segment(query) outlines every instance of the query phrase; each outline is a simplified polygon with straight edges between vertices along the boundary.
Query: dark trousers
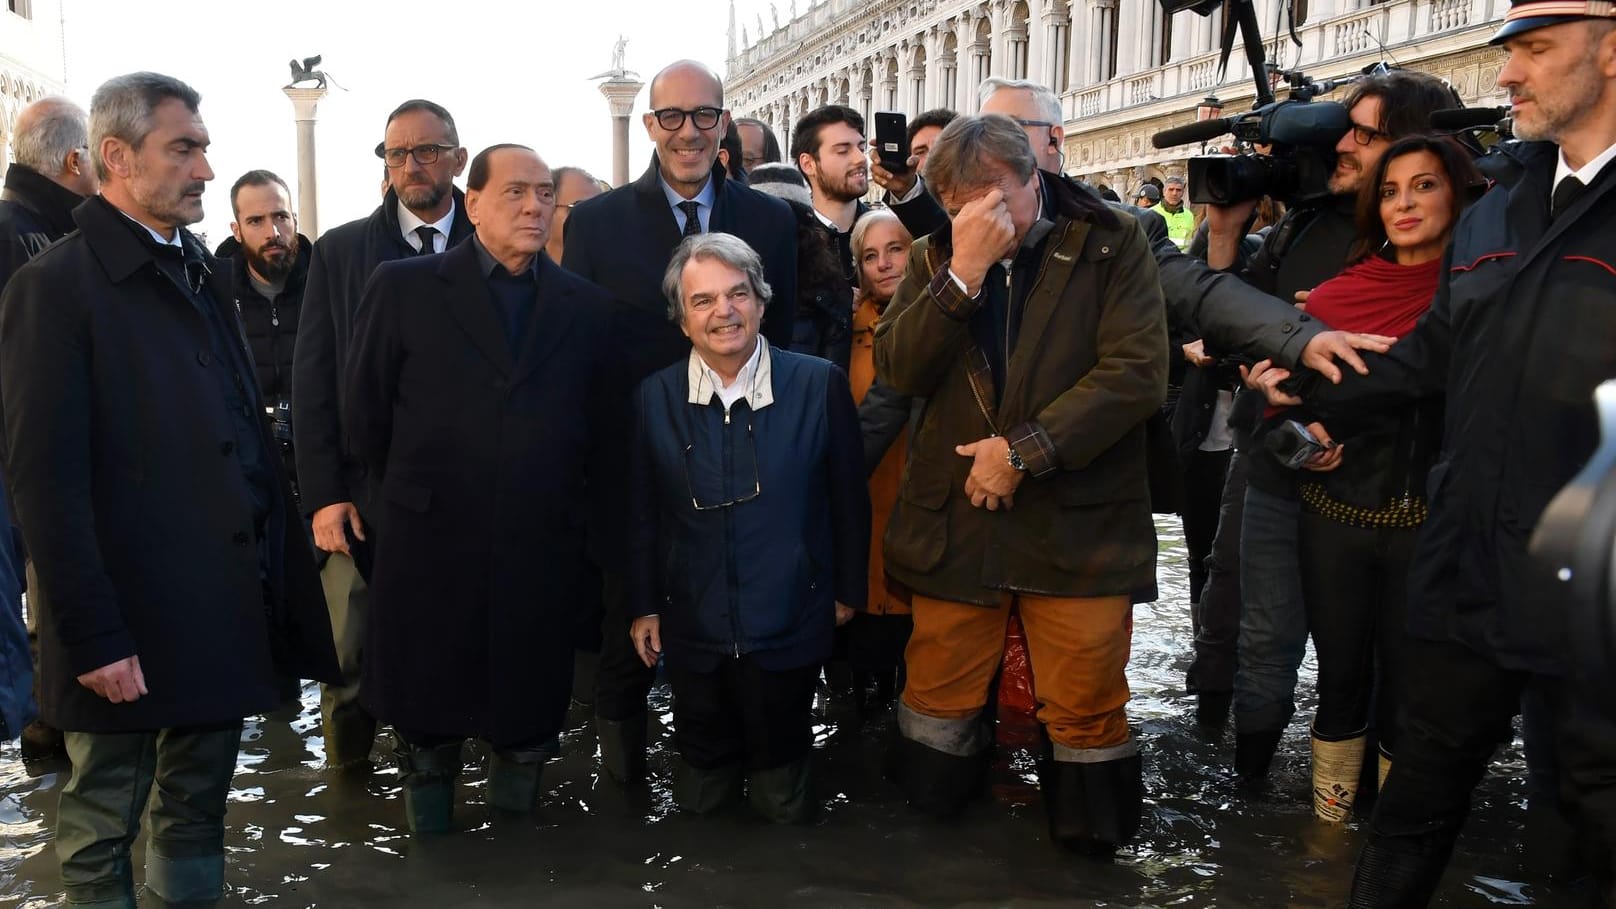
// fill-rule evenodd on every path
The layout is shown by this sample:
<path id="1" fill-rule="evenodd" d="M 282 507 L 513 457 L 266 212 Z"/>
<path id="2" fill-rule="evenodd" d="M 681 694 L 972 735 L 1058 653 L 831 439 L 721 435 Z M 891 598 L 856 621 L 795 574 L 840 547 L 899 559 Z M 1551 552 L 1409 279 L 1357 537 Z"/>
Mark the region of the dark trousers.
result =
<path id="1" fill-rule="evenodd" d="M 1372 529 L 1349 526 L 1304 509 L 1300 525 L 1300 552 L 1304 598 L 1318 662 L 1318 704 L 1314 721 L 1314 733 L 1331 740 L 1358 734 L 1368 726 L 1372 710 L 1376 735 L 1382 751 L 1395 755 L 1397 717 L 1407 646 L 1407 580 L 1418 531 L 1413 528 Z"/>
<path id="2" fill-rule="evenodd" d="M 1389 777 L 1376 804 L 1371 826 L 1375 844 L 1400 852 L 1447 855 L 1469 812 L 1472 793 L 1487 768 L 1497 746 L 1511 737 L 1511 720 L 1519 708 L 1523 691 L 1531 689 L 1553 707 L 1560 800 L 1577 829 L 1584 860 L 1603 888 L 1611 888 L 1616 860 L 1616 714 L 1607 691 L 1588 690 L 1566 680 L 1502 668 L 1493 660 L 1456 643 L 1410 639 L 1402 732 Z"/>
<path id="3" fill-rule="evenodd" d="M 812 704 L 820 667 L 816 665 L 783 670 L 763 669 L 750 654 L 724 658 L 712 672 L 697 672 L 668 663 L 667 673 L 674 697 L 674 741 L 683 760 L 700 771 L 741 764 L 749 771 L 767 770 L 789 764 L 807 755 L 812 747 Z"/>
<path id="4" fill-rule="evenodd" d="M 169 901 L 219 898 L 223 880 L 224 816 L 241 736 L 240 723 L 227 726 L 116 734 L 67 732 L 64 736 L 73 771 L 61 794 L 55 842 L 66 896 L 72 904 L 133 905 L 134 893 L 130 854 L 148 803 L 151 835 L 147 853 L 147 886 Z"/>
<path id="5" fill-rule="evenodd" d="M 625 611 L 626 586 L 620 573 L 603 570 L 603 616 L 599 660 L 596 672 L 595 716 L 618 723 L 642 715 L 646 712 L 646 698 L 655 679 L 655 667 L 647 667 L 636 652 L 629 634 L 631 622 Z"/>
<path id="6" fill-rule="evenodd" d="M 1193 692 L 1229 692 L 1233 690 L 1236 670 L 1241 601 L 1240 567 L 1241 551 L 1240 543 L 1247 475 L 1245 457 L 1235 452 L 1229 460 L 1222 484 L 1215 534 L 1209 552 L 1204 561 L 1208 576 L 1200 596 L 1191 606 L 1194 631 L 1194 653 L 1187 675 L 1187 689 Z"/>
<path id="7" fill-rule="evenodd" d="M 1211 552 L 1218 529 L 1224 489 L 1233 449 L 1221 451 L 1195 451 L 1183 460 L 1184 488 L 1181 516 L 1186 545 L 1190 582 L 1190 599 L 1192 604 L 1200 603 L 1208 572 L 1206 561 Z"/>

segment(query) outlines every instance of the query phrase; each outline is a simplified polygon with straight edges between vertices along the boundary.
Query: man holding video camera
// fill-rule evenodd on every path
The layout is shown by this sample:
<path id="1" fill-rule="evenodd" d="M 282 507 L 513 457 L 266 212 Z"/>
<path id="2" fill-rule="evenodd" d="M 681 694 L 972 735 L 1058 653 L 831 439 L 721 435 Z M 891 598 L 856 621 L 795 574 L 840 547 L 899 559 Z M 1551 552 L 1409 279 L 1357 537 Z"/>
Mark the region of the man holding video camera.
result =
<path id="1" fill-rule="evenodd" d="M 1238 614 L 1238 669 L 1232 682 L 1236 732 L 1235 772 L 1248 783 L 1263 779 L 1294 709 L 1294 692 L 1308 632 L 1301 587 L 1296 540 L 1300 509 L 1295 473 L 1251 441 L 1248 428 L 1261 416 L 1262 396 L 1242 395 L 1229 421 L 1242 445 L 1225 483 L 1223 520 L 1213 550 L 1216 563 L 1241 565 L 1238 580 L 1224 572 L 1214 572 L 1202 599 L 1201 636 L 1213 639 L 1197 641 L 1198 660 L 1207 648 L 1225 651 L 1236 642 L 1219 637 L 1218 630 L 1233 628 Z M 1258 199 L 1208 207 L 1209 240 L 1207 265 L 1235 274 L 1262 291 L 1290 302 L 1342 270 L 1356 235 L 1354 208 L 1360 184 L 1394 140 L 1426 130 L 1431 112 L 1459 105 L 1454 93 L 1435 77 L 1406 70 L 1389 70 L 1358 81 L 1343 101 L 1351 125 L 1334 145 L 1336 164 L 1325 195 L 1299 200 L 1275 226 L 1257 253 L 1241 263 L 1238 248 Z M 1283 332 L 1299 328 L 1309 317 L 1301 313 L 1279 326 Z M 1263 360 L 1250 369 L 1253 380 L 1267 369 Z M 1227 594 L 1238 582 L 1240 594 Z M 1222 603 L 1224 615 L 1211 615 Z"/>

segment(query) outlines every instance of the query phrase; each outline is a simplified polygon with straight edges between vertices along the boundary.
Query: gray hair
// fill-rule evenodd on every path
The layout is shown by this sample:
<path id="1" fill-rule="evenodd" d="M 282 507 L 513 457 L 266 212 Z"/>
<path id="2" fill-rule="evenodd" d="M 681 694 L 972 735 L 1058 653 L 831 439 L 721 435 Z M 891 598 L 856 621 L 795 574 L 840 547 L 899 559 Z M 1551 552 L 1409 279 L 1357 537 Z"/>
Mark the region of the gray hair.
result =
<path id="1" fill-rule="evenodd" d="M 669 304 L 668 315 L 671 322 L 681 323 L 683 314 L 682 274 L 686 265 L 693 259 L 715 259 L 730 267 L 745 273 L 761 308 L 766 307 L 772 295 L 772 289 L 765 279 L 762 261 L 758 254 L 743 240 L 736 236 L 720 232 L 693 235 L 686 238 L 675 248 L 662 282 L 662 291 Z"/>
<path id="2" fill-rule="evenodd" d="M 870 288 L 866 287 L 862 264 L 865 237 L 870 229 L 877 224 L 887 223 L 895 225 L 899 228 L 908 243 L 913 243 L 913 237 L 908 229 L 890 208 L 873 208 L 857 219 L 851 234 L 850 245 L 855 264 L 859 266 L 857 278 L 860 292 L 864 294 L 870 294 Z"/>
<path id="3" fill-rule="evenodd" d="M 16 133 L 11 143 L 15 161 L 47 177 L 53 177 L 63 172 L 64 162 L 68 154 L 88 145 L 88 118 L 84 110 L 66 98 L 52 95 L 31 105 L 39 114 L 26 123 L 27 128 Z"/>
<path id="4" fill-rule="evenodd" d="M 991 77 L 981 82 L 978 89 L 979 105 L 986 103 L 991 96 L 1001 89 L 1024 90 L 1030 92 L 1033 100 L 1039 110 L 1041 118 L 1056 126 L 1063 124 L 1062 107 L 1057 96 L 1047 85 L 1030 80 L 1013 80 L 996 77 Z"/>
<path id="5" fill-rule="evenodd" d="M 924 180 L 930 192 L 941 202 L 946 193 L 985 186 L 996 180 L 998 167 L 1006 168 L 1023 183 L 1031 179 L 1037 165 L 1023 129 L 1011 118 L 997 113 L 977 116 L 961 116 L 946 126 L 933 145 L 924 168 Z"/>
<path id="6" fill-rule="evenodd" d="M 108 137 L 122 140 L 138 150 L 154 125 L 154 114 L 157 107 L 170 98 L 180 99 L 193 114 L 199 110 L 200 94 L 186 83 L 172 77 L 152 72 L 138 72 L 112 78 L 98 88 L 92 98 L 89 119 L 89 141 L 92 159 L 98 176 L 103 182 L 111 176 L 101 153 L 101 145 Z"/>

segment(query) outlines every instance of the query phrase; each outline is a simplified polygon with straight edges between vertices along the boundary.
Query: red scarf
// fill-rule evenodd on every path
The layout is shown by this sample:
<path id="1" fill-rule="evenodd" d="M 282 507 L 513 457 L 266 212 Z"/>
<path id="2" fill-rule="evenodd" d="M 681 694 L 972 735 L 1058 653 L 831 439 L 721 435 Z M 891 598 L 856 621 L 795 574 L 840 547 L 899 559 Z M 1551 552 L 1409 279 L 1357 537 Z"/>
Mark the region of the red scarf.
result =
<path id="1" fill-rule="evenodd" d="M 1313 290 L 1307 300 L 1306 313 L 1335 329 L 1401 337 L 1411 331 L 1432 302 L 1440 279 L 1441 257 L 1415 266 L 1400 265 L 1376 255 L 1349 267 Z"/>

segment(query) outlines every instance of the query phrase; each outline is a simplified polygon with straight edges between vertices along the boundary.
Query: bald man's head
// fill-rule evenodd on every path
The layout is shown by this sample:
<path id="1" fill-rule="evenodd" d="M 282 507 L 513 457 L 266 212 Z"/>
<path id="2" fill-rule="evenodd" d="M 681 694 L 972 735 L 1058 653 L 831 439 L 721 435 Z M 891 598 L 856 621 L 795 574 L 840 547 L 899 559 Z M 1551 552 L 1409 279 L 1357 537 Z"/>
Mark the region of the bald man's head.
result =
<path id="1" fill-rule="evenodd" d="M 650 85 L 649 99 L 653 110 L 666 106 L 662 97 L 676 85 L 682 90 L 688 87 L 698 86 L 708 91 L 712 106 L 723 108 L 723 87 L 721 78 L 708 66 L 698 61 L 686 59 L 674 62 L 665 67 L 654 76 Z"/>
<path id="2" fill-rule="evenodd" d="M 88 116 L 84 110 L 65 97 L 51 96 L 32 103 L 19 112 L 14 125 L 11 141 L 14 160 L 19 163 L 80 195 L 92 195 L 98 190 L 98 182 L 88 157 Z"/>

